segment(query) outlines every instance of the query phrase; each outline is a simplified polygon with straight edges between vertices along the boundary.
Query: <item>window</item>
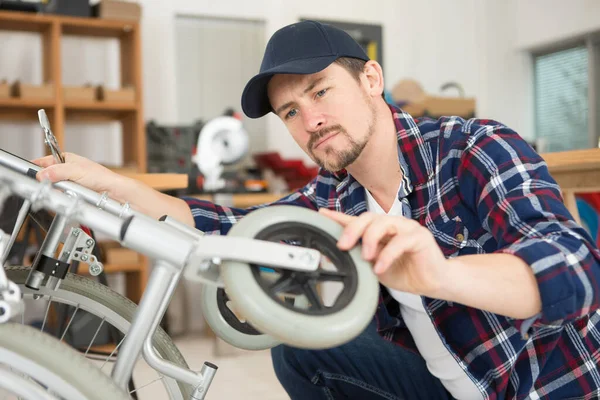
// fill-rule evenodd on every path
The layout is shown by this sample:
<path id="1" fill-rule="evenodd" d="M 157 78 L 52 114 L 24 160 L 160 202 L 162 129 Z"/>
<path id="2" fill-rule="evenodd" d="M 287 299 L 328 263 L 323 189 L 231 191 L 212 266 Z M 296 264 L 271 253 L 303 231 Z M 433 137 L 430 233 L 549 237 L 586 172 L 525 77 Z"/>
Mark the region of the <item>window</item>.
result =
<path id="1" fill-rule="evenodd" d="M 595 61 L 598 56 L 598 49 L 591 37 L 575 45 L 541 53 L 534 54 L 535 132 L 539 152 L 551 152 L 584 149 L 598 146 L 599 132 L 600 126 L 596 120 L 597 113 L 596 100 L 597 86 L 599 82 L 595 75 L 594 71 L 598 68 Z"/>

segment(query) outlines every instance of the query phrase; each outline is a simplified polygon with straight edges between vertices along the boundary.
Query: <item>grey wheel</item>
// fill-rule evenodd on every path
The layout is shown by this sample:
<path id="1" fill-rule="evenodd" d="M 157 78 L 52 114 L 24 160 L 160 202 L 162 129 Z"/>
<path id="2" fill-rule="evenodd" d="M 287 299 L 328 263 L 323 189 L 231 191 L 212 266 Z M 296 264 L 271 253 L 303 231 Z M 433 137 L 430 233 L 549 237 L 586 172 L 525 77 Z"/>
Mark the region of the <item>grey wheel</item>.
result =
<path id="1" fill-rule="evenodd" d="M 129 399 L 128 395 L 117 387 L 114 381 L 77 352 L 65 344 L 60 342 L 56 338 L 38 331 L 31 327 L 13 323 L 0 324 L 0 363 L 5 364 L 18 374 L 25 374 L 30 378 L 28 382 L 40 384 L 40 388 L 49 390 L 52 395 L 57 395 L 64 399 L 107 400 L 124 400 Z"/>
<path id="2" fill-rule="evenodd" d="M 50 299 L 54 303 L 71 305 L 76 310 L 84 310 L 116 328 L 123 334 L 127 334 L 137 306 L 130 300 L 101 284 L 85 277 L 68 273 L 57 290 L 52 291 L 43 286 L 37 292 L 27 288 L 24 284 L 31 268 L 20 266 L 5 267 L 8 279 L 19 285 L 24 297 L 31 297 L 36 294 L 44 295 L 46 299 Z M 184 368 L 188 368 L 187 363 L 171 339 L 160 326 L 155 333 L 153 339 L 154 346 L 162 358 Z M 171 399 L 190 399 L 194 389 L 190 385 L 162 376 L 160 379 Z M 112 353 L 108 358 L 114 358 Z M 73 315 L 69 315 L 72 320 Z"/>
<path id="3" fill-rule="evenodd" d="M 362 332 L 373 318 L 378 303 L 379 283 L 370 265 L 361 258 L 360 248 L 356 247 L 348 252 L 338 250 L 336 243 L 343 230 L 340 225 L 315 211 L 295 206 L 271 206 L 251 212 L 234 225 L 228 235 L 294 244 L 319 250 L 324 257 L 318 270 L 313 272 L 301 272 L 255 265 L 235 261 L 223 260 L 221 268 L 222 277 L 229 296 L 241 314 L 259 330 L 268 334 L 283 342 L 297 347 L 314 349 L 334 347 L 350 341 Z M 328 305 L 319 289 L 320 284 L 339 283 L 342 287 L 339 294 Z M 310 307 L 297 307 L 283 300 L 286 294 L 305 297 Z M 279 277 L 274 282 L 272 276 L 273 270 Z M 265 277 L 266 268 L 269 275 Z"/>
<path id="4" fill-rule="evenodd" d="M 223 288 L 219 288 L 213 285 L 203 285 L 201 291 L 201 300 L 200 305 L 204 318 L 214 333 L 228 343 L 238 348 L 249 350 L 262 350 L 274 347 L 280 343 L 280 341 L 266 334 L 260 332 L 247 322 L 239 319 L 236 313 L 236 308 L 231 302 Z"/>

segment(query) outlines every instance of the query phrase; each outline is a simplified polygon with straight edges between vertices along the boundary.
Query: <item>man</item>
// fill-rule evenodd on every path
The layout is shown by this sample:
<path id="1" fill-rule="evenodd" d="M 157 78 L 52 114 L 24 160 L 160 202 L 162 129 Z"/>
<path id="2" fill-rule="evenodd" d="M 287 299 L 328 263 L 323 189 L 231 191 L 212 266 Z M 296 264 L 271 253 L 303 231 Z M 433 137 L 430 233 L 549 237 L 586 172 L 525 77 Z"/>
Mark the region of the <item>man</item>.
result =
<path id="1" fill-rule="evenodd" d="M 381 65 L 367 57 L 361 47 L 342 30 L 307 20 L 276 31 L 267 46 L 260 73 L 250 80 L 241 98 L 245 114 L 254 119 L 273 111 L 282 120 L 300 147 L 322 167 L 317 178 L 301 189 L 274 204 L 295 204 L 314 209 L 346 226 L 337 246 L 347 250 L 361 240 L 364 258 L 371 261 L 382 285 L 382 300 L 372 324 L 356 340 L 331 350 L 309 351 L 280 345 L 271 351 L 277 377 L 293 399 L 405 399 L 600 398 L 600 289 L 600 253 L 584 230 L 575 223 L 561 201 L 560 190 L 551 177 L 543 160 L 514 131 L 495 121 L 448 117 L 437 120 L 418 120 L 385 102 L 382 96 L 384 85 Z M 224 233 L 249 210 L 232 209 L 197 200 L 172 198 L 114 174 L 88 160 L 69 154 L 65 165 L 53 165 L 49 157 L 36 161 L 45 168 L 37 178 L 55 180 L 71 179 L 99 191 L 106 190 L 113 197 L 155 217 L 167 213 L 208 233 Z"/>

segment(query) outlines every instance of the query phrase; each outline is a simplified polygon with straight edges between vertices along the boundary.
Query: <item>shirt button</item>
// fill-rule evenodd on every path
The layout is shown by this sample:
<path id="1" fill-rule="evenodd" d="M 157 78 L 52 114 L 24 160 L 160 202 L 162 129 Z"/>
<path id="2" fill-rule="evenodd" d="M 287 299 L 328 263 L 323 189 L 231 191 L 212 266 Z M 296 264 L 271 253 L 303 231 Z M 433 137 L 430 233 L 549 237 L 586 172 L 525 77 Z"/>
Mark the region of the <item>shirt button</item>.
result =
<path id="1" fill-rule="evenodd" d="M 462 233 L 458 233 L 455 237 L 457 241 L 462 242 L 464 239 L 464 235 Z"/>

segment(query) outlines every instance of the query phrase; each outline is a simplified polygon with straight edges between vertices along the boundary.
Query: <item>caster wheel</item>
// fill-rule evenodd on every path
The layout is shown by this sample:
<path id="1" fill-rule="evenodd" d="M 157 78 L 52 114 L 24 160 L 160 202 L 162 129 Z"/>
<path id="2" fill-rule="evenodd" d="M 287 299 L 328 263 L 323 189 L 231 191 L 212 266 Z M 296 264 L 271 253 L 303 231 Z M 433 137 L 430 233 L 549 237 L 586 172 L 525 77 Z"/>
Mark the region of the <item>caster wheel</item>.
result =
<path id="1" fill-rule="evenodd" d="M 249 213 L 232 227 L 228 235 L 285 243 L 316 249 L 321 252 L 322 258 L 319 268 L 311 272 L 294 271 L 282 268 L 268 267 L 224 259 L 221 266 L 221 275 L 229 296 L 241 314 L 258 330 L 295 347 L 314 349 L 335 347 L 350 341 L 362 332 L 373 318 L 378 303 L 379 284 L 370 264 L 362 259 L 359 246 L 347 251 L 338 250 L 336 243 L 343 230 L 340 225 L 315 211 L 295 206 L 281 206 L 263 208 Z M 285 301 L 286 296 L 295 296 L 296 302 Z M 333 289 L 337 286 L 337 293 L 329 293 L 326 287 Z"/>
<path id="2" fill-rule="evenodd" d="M 228 343 L 235 347 L 248 350 L 262 350 L 274 347 L 282 342 L 266 334 L 259 332 L 250 324 L 246 321 L 240 320 L 236 314 L 236 309 L 224 289 L 213 285 L 203 285 L 201 289 L 201 310 L 206 321 L 215 334 Z"/>

